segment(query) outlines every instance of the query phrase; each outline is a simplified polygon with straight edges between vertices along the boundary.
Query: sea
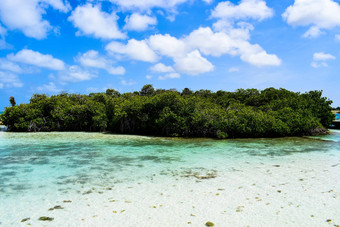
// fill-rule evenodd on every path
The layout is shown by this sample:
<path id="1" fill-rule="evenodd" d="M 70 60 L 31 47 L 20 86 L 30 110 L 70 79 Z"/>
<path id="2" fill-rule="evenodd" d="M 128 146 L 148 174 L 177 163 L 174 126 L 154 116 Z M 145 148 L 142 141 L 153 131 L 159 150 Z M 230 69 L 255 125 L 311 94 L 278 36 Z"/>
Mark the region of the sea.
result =
<path id="1" fill-rule="evenodd" d="M 224 140 L 168 138 L 77 132 L 25 133 L 7 133 L 1 125 L 0 138 L 0 226 L 172 226 L 205 226 L 209 221 L 216 226 L 336 226 L 340 224 L 340 130 L 331 130 L 329 135 L 314 137 L 269 138 L 259 139 L 232 139 Z"/>
<path id="2" fill-rule="evenodd" d="M 338 114 L 334 114 L 336 115 L 335 119 L 338 120 L 340 120 L 340 113 L 336 113 Z"/>

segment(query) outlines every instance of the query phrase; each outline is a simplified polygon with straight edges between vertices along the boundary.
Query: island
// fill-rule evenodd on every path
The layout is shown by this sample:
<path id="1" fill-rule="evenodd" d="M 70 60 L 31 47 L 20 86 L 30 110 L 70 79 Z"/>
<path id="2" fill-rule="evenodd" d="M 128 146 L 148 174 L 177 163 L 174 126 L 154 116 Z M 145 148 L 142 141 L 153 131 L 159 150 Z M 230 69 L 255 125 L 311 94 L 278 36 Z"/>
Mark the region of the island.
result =
<path id="1" fill-rule="evenodd" d="M 34 94 L 31 98 L 29 103 L 17 105 L 13 97 L 10 99 L 12 106 L 5 108 L 4 113 L 0 115 L 0 119 L 9 131 L 18 132 L 65 131 L 108 132 L 123 134 L 150 135 L 170 137 L 204 137 L 224 139 L 229 138 L 249 138 L 315 135 L 327 133 L 327 129 L 332 123 L 335 116 L 332 112 L 332 101 L 322 96 L 322 91 L 311 91 L 303 93 L 290 91 L 285 89 L 268 88 L 263 90 L 251 89 L 239 89 L 234 92 L 220 90 L 216 92 L 204 89 L 195 91 L 185 88 L 180 92 L 175 89 L 156 89 L 148 83 L 140 91 L 121 93 L 113 89 L 108 89 L 102 93 L 90 93 L 89 95 L 61 93 L 56 95 L 49 96 L 45 94 Z"/>

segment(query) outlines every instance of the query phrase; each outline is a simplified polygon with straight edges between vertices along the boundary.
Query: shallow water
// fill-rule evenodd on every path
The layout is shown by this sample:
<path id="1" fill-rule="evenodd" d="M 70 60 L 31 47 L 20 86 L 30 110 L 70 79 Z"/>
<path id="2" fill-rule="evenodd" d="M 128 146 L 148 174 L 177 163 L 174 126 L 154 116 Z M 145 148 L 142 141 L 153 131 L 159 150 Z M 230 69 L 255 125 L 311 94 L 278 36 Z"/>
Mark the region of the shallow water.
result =
<path id="1" fill-rule="evenodd" d="M 169 194 L 184 193 L 183 188 L 193 185 L 193 191 L 200 185 L 194 186 L 202 181 L 202 188 L 210 189 L 209 183 L 218 185 L 227 179 L 232 179 L 236 183 L 247 176 L 234 177 L 244 170 L 244 175 L 251 174 L 257 167 L 262 174 L 262 166 L 276 168 L 308 160 L 312 163 L 316 160 L 333 170 L 339 170 L 340 164 L 340 131 L 333 130 L 331 134 L 326 136 L 309 138 L 248 139 L 226 140 L 164 138 L 94 133 L 73 132 L 33 133 L 16 133 L 0 132 L 0 226 L 16 226 L 29 223 L 35 226 L 45 225 L 52 226 L 60 226 L 61 222 L 67 226 L 92 226 L 108 223 L 115 219 L 103 211 L 101 221 L 89 220 L 91 211 L 87 207 L 94 206 L 105 211 L 108 205 L 98 201 L 111 200 L 114 196 L 127 198 L 135 193 L 135 202 L 141 206 L 145 204 L 144 197 L 157 198 L 151 194 L 153 187 L 168 190 L 168 185 L 176 185 L 183 189 L 176 191 L 169 191 Z M 328 186 L 334 191 L 338 189 L 339 176 L 336 180 L 326 179 L 323 187 Z M 50 222 L 37 221 L 40 216 L 50 216 L 56 219 Z M 150 222 L 144 220 L 145 225 L 155 226 L 163 224 L 162 221 Z M 330 211 L 332 222 L 340 215 L 338 211 Z M 139 194 L 141 189 L 128 191 L 132 188 L 143 187 L 137 185 L 144 185 L 145 195 Z M 294 166 L 284 169 L 282 174 L 292 173 Z M 310 172 L 325 166 L 308 166 Z M 120 221 L 128 225 L 132 219 L 125 219 L 121 217 Z M 265 177 L 253 182 L 264 184 Z M 339 197 L 331 204 L 340 206 Z M 49 209 L 61 204 L 63 209 Z M 184 201 L 188 206 L 193 198 Z M 170 226 L 178 226 L 178 222 L 174 221 Z M 23 218 L 30 218 L 30 220 L 20 223 Z M 260 185 L 256 190 L 262 190 L 265 186 Z M 67 210 L 68 200 L 73 202 Z M 232 226 L 242 226 L 237 223 Z M 99 216 L 91 214 L 93 218 Z M 211 201 L 208 197 L 205 202 Z M 156 212 L 155 216 L 162 215 Z M 321 220 L 326 225 L 325 220 Z"/>
<path id="2" fill-rule="evenodd" d="M 335 120 L 340 120 L 340 113 L 335 114 L 336 116 L 335 115 Z"/>

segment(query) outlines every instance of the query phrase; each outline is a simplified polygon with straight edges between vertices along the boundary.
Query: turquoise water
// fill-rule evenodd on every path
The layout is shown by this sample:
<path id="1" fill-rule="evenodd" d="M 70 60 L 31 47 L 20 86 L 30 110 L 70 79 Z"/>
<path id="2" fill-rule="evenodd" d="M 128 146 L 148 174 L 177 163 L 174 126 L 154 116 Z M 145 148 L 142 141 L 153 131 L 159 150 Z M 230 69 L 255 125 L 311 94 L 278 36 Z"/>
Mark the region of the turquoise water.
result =
<path id="1" fill-rule="evenodd" d="M 340 120 L 340 114 L 338 113 L 336 114 L 334 115 L 336 115 L 335 119 L 338 120 Z"/>
<path id="2" fill-rule="evenodd" d="M 156 181 L 160 184 L 164 184 L 168 181 L 180 180 L 186 176 L 194 176 L 198 179 L 202 176 L 221 176 L 236 169 L 241 169 L 245 166 L 272 163 L 281 163 L 287 160 L 302 160 L 308 157 L 332 157 L 340 162 L 340 132 L 334 130 L 330 135 L 319 137 L 305 138 L 250 139 L 228 140 L 194 139 L 161 138 L 151 137 L 117 135 L 97 133 L 68 132 L 38 133 L 16 133 L 0 132 L 0 195 L 1 199 L 0 208 L 0 226 L 17 225 L 22 218 L 47 215 L 40 212 L 40 208 L 46 210 L 57 202 L 89 194 L 144 182 Z"/>

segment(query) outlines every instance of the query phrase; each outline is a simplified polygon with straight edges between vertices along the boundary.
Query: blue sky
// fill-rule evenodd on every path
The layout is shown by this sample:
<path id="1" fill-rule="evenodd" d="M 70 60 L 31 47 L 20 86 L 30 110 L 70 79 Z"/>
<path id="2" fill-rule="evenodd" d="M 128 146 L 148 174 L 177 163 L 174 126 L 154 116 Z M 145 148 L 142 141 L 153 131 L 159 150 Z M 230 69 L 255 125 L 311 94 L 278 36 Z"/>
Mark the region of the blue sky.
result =
<path id="1" fill-rule="evenodd" d="M 334 101 L 333 107 L 340 106 L 339 77 L 338 73 L 340 68 L 340 0 L 286 0 L 276 1 L 252 0 L 230 1 L 203 0 L 17 0 L 0 0 L 0 110 L 9 105 L 9 96 L 15 96 L 17 103 L 28 102 L 33 93 L 57 94 L 62 91 L 85 94 L 104 91 L 108 88 L 113 88 L 121 92 L 137 91 L 145 84 L 152 84 L 157 88 L 174 88 L 181 90 L 186 87 L 194 90 L 202 89 L 234 91 L 239 88 L 254 88 L 263 89 L 269 87 L 284 88 L 295 91 L 323 90 L 325 96 Z"/>

